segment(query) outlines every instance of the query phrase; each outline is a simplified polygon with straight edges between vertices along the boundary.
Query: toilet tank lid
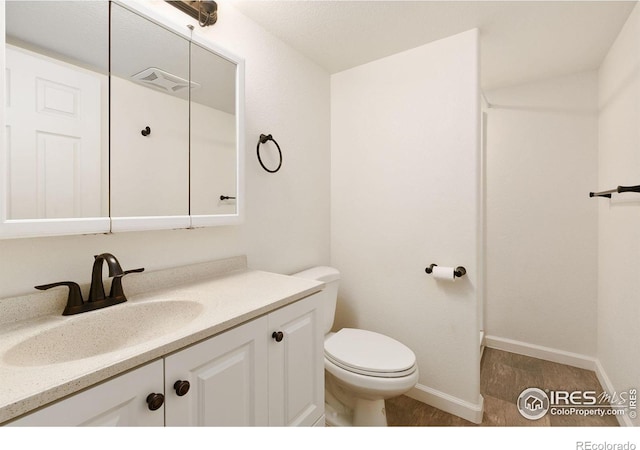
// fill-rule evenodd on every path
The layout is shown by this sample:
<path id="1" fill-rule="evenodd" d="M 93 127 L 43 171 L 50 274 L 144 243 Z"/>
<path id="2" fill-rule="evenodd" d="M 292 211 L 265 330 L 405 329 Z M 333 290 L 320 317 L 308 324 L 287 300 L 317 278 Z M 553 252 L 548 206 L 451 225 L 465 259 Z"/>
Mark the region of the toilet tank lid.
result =
<path id="1" fill-rule="evenodd" d="M 318 266 L 299 272 L 290 275 L 295 277 L 309 279 L 325 282 L 325 283 L 338 280 L 340 279 L 340 272 L 336 269 L 331 267 L 325 266 Z"/>

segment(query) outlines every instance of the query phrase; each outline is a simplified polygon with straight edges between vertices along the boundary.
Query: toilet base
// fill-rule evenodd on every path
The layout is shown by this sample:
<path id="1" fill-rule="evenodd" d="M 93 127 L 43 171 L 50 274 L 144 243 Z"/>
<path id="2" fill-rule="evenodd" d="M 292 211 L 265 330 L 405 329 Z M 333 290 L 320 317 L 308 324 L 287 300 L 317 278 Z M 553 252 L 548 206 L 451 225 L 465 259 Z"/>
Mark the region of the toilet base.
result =
<path id="1" fill-rule="evenodd" d="M 388 425 L 386 419 L 385 400 L 380 400 L 373 401 L 367 400 L 359 400 L 351 414 L 340 413 L 334 409 L 331 405 L 325 403 L 325 425 L 332 427 L 367 426 L 385 427 Z"/>
<path id="2" fill-rule="evenodd" d="M 325 422 L 327 426 L 374 426 L 387 427 L 385 404 L 385 399 L 377 399 L 373 400 L 369 399 L 357 398 L 350 392 L 342 387 L 331 374 L 326 374 L 325 383 Z"/>
<path id="3" fill-rule="evenodd" d="M 386 427 L 387 423 L 385 405 L 384 399 L 376 400 L 357 399 L 353 414 L 353 426 L 375 426 Z"/>

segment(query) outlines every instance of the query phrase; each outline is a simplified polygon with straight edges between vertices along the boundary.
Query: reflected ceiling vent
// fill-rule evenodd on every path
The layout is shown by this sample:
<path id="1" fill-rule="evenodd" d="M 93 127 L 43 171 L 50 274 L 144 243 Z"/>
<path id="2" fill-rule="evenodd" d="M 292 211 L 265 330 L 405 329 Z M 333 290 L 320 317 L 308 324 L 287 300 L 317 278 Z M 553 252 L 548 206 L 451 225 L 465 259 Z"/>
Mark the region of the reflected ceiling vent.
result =
<path id="1" fill-rule="evenodd" d="M 189 84 L 189 81 L 155 67 L 151 67 L 136 74 L 131 77 L 133 80 L 146 86 L 161 90 L 168 93 L 179 93 L 191 86 L 192 89 L 196 89 L 200 87 L 200 84 L 192 81 Z"/>

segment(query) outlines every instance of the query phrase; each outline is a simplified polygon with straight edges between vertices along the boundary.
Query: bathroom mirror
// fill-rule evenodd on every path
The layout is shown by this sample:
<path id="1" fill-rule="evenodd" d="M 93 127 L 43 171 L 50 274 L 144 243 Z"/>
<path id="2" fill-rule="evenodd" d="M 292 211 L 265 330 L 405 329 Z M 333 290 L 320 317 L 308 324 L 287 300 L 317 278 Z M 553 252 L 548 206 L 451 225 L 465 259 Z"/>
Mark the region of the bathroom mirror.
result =
<path id="1" fill-rule="evenodd" d="M 113 230 L 198 227 L 238 222 L 240 218 L 240 147 L 241 123 L 242 63 L 220 49 L 215 49 L 186 26 L 176 28 L 159 22 L 152 17 L 114 3 L 111 12 L 111 215 Z"/>
<path id="2" fill-rule="evenodd" d="M 96 1 L 4 1 L 5 44 L 6 71 L 0 70 L 0 88 L 5 90 L 6 105 L 0 115 L 0 153 L 0 237 L 18 237 L 209 226 L 239 223 L 243 215 L 243 163 L 244 61 L 205 39 L 201 30 L 188 28 L 189 18 L 174 24 L 152 4 Z M 20 72 L 25 67 L 44 63 L 47 76 L 63 71 L 59 78 L 50 79 L 36 74 L 29 75 L 33 84 Z M 40 129 L 33 112 L 21 112 L 31 106 L 53 125 Z M 37 86 L 29 92 L 25 83 Z M 22 130 L 24 123 L 34 129 Z M 74 120 L 81 125 L 68 125 Z"/>
<path id="3" fill-rule="evenodd" d="M 3 145 L 0 160 L 3 184 L 0 190 L 2 205 L 2 236 L 65 234 L 108 231 L 108 56 L 109 46 L 108 0 L 87 2 L 67 1 L 3 1 L 5 21 L 4 45 L 5 63 L 3 87 L 5 103 L 2 116 Z"/>
<path id="4" fill-rule="evenodd" d="M 118 4 L 111 4 L 111 111 L 110 142 L 111 186 L 110 190 L 112 218 L 162 216 L 182 217 L 183 226 L 188 226 L 189 204 L 189 51 L 190 43 L 188 39 Z"/>
<path id="5" fill-rule="evenodd" d="M 240 58 L 204 39 L 196 29 L 191 38 L 191 80 L 199 85 L 191 89 L 190 134 L 191 138 L 190 159 L 190 214 L 192 227 L 235 224 L 242 222 L 244 202 L 244 61 Z"/>

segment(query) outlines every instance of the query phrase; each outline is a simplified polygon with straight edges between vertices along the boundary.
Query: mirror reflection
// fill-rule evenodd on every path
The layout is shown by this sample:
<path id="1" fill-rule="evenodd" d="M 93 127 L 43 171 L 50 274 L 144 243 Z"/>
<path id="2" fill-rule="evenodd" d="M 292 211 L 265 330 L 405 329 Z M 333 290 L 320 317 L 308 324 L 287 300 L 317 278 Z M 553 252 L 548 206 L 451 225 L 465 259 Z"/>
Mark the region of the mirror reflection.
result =
<path id="1" fill-rule="evenodd" d="M 221 197 L 235 197 L 237 189 L 236 90 L 236 65 L 205 48 L 116 4 L 112 6 L 111 76 L 111 216 L 116 217 L 235 214 L 237 204 L 232 198 L 221 200 Z"/>
<path id="2" fill-rule="evenodd" d="M 7 187 L 7 219 L 52 219 L 108 216 L 108 1 L 87 2 L 51 1 L 6 2 L 6 136 L 8 176 Z"/>
<path id="3" fill-rule="evenodd" d="M 202 215 L 234 214 L 236 210 L 236 202 L 232 199 L 221 199 L 221 197 L 235 197 L 237 184 L 236 97 L 236 64 L 226 60 L 193 42 L 191 49 L 191 79 L 198 85 L 191 90 L 191 151 L 190 155 L 191 175 L 191 215 Z"/>
<path id="4" fill-rule="evenodd" d="M 164 216 L 189 215 L 189 40 L 117 4 L 112 4 L 111 17 L 111 217 Z"/>

